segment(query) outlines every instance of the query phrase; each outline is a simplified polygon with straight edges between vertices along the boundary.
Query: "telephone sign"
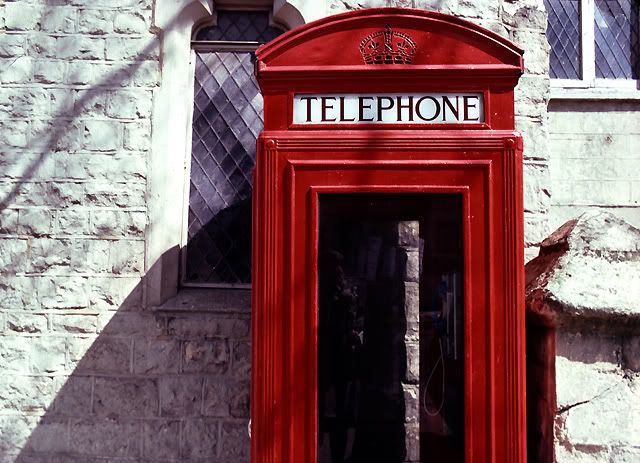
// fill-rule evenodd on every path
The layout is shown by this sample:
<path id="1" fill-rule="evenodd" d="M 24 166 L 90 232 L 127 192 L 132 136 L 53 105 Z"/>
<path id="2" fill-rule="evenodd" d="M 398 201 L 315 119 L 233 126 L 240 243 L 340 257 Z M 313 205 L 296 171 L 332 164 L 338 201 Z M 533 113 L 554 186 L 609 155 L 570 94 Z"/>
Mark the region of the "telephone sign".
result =
<path id="1" fill-rule="evenodd" d="M 522 50 L 499 35 L 461 19 L 429 11 L 391 8 L 359 10 L 329 17 L 287 32 L 256 50 L 256 76 L 264 97 L 265 127 L 258 140 L 253 199 L 251 463 L 439 463 L 526 463 L 523 272 L 522 138 L 514 129 L 514 89 L 523 70 Z"/>
<path id="2" fill-rule="evenodd" d="M 437 93 L 403 94 L 349 94 L 343 95 L 336 94 L 314 95 L 295 94 L 293 102 L 293 122 L 299 124 L 317 124 L 330 123 L 334 124 L 367 123 L 405 124 L 410 123 L 430 124 L 439 123 L 462 124 L 484 122 L 483 93 Z"/>

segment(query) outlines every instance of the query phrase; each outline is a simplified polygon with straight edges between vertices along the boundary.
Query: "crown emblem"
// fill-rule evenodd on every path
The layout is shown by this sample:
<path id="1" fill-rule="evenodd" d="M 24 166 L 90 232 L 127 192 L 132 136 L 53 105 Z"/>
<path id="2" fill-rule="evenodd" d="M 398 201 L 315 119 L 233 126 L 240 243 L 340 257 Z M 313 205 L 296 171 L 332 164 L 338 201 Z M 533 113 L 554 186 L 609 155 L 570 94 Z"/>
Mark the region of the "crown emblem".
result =
<path id="1" fill-rule="evenodd" d="M 416 45 L 412 38 L 407 34 L 402 32 L 394 31 L 388 24 L 385 29 L 368 35 L 360 44 L 360 51 L 366 64 L 411 64 L 417 49 Z"/>

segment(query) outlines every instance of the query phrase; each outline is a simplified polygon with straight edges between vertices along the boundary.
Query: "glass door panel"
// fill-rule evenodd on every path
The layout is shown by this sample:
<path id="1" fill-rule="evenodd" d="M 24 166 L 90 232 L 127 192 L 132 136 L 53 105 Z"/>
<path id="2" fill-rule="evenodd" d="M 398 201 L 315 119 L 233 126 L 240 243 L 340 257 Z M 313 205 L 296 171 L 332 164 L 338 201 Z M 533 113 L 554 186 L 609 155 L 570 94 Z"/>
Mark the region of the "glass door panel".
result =
<path id="1" fill-rule="evenodd" d="M 318 353 L 318 463 L 345 463 L 464 462 L 464 345 L 462 221 L 462 196 L 454 194 L 345 194 L 320 196 L 318 259 L 319 264 Z"/>

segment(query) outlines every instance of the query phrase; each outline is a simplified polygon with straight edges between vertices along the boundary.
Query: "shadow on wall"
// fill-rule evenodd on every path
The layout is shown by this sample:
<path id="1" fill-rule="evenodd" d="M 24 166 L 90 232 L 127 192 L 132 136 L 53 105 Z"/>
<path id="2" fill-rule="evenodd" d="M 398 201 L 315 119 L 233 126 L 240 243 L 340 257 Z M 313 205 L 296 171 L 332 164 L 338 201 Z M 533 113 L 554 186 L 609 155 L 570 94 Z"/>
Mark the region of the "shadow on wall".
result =
<path id="1" fill-rule="evenodd" d="M 23 286 L 19 298 L 3 297 L 15 323 L 1 337 L 0 416 L 0 462 L 47 463 L 144 461 L 149 462 L 240 462 L 248 460 L 248 434 L 250 355 L 250 305 L 248 292 L 223 293 L 219 298 L 211 291 L 200 305 L 196 299 L 154 311 L 144 305 L 141 256 L 123 254 L 124 270 L 74 277 L 73 258 L 54 252 L 46 257 L 35 279 L 46 280 L 54 304 L 40 305 L 41 296 Z M 31 205 L 64 195 L 57 184 L 39 173 L 46 163 L 57 163 L 58 152 L 74 152 L 73 144 L 82 144 L 90 132 L 103 129 L 84 113 L 105 93 L 141 75 L 148 77 L 158 72 L 156 67 L 145 67 L 156 58 L 158 39 L 133 54 L 125 67 L 116 67 L 78 95 L 67 91 L 56 104 L 60 111 L 33 128 L 32 139 L 12 146 L 17 152 L 24 148 L 34 153 L 21 169 L 9 175 L 16 180 L 0 193 L 0 212 L 19 204 Z M 15 91 L 16 104 L 31 104 L 37 84 Z M 65 207 L 83 206 L 93 192 L 88 189 L 79 193 L 80 202 L 62 198 Z M 42 177 L 42 192 L 24 185 Z M 81 251 L 76 260 L 83 269 L 89 256 Z M 15 290 L 6 280 L 0 286 L 3 292 Z M 62 266 L 72 279 L 56 274 Z M 35 311 L 23 298 L 37 302 Z M 83 161 L 69 158 L 69 164 Z M 67 123 L 54 125 L 56 119 Z"/>
<path id="2" fill-rule="evenodd" d="M 93 314 L 53 316 L 54 328 L 69 332 L 66 336 L 41 335 L 29 338 L 42 347 L 30 359 L 38 375 L 3 375 L 0 391 L 0 408 L 19 414 L 0 416 L 0 462 L 43 463 L 139 461 L 152 462 L 248 462 L 248 435 L 250 359 L 250 304 L 248 291 L 225 292 L 219 300 L 209 291 L 201 305 L 193 296 L 179 305 L 153 311 L 142 307 L 142 291 L 143 279 L 115 310 Z M 97 305 L 108 305 L 113 293 L 94 294 Z"/>

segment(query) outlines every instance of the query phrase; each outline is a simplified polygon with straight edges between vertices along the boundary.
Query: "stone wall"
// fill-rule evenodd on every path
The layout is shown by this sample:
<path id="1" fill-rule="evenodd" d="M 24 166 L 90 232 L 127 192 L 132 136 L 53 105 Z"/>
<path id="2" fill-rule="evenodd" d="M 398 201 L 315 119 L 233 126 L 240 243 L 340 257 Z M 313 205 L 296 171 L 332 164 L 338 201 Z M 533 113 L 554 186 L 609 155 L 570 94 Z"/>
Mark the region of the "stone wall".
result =
<path id="1" fill-rule="evenodd" d="M 553 100 L 549 107 L 550 144 L 551 158 L 550 170 L 553 195 L 549 221 L 556 227 L 585 211 L 598 208 L 611 210 L 635 225 L 640 227 L 640 148 L 640 103 L 608 100 Z"/>
<path id="2" fill-rule="evenodd" d="M 163 188 L 166 178 L 158 177 L 151 146 L 160 135 L 150 128 L 164 125 L 152 117 L 166 72 L 167 57 L 159 54 L 169 37 L 152 23 L 162 2 L 149 0 L 0 0 L 0 462 L 53 462 L 194 461 L 242 462 L 248 460 L 249 292 L 209 291 L 181 291 L 175 299 L 154 309 L 148 301 L 157 301 L 159 289 L 145 281 L 154 270 L 149 254 L 149 227 L 164 227 L 148 212 L 152 194 Z M 355 8 L 381 6 L 405 6 L 434 9 L 468 18 L 520 43 L 526 50 L 527 72 L 517 90 L 517 125 L 525 134 L 526 165 L 525 170 L 527 244 L 536 245 L 546 233 L 546 214 L 549 206 L 546 107 L 548 88 L 545 19 L 541 0 L 353 1 L 329 1 L 325 10 L 333 14 Z M 165 217 L 173 225 L 178 217 Z"/>

